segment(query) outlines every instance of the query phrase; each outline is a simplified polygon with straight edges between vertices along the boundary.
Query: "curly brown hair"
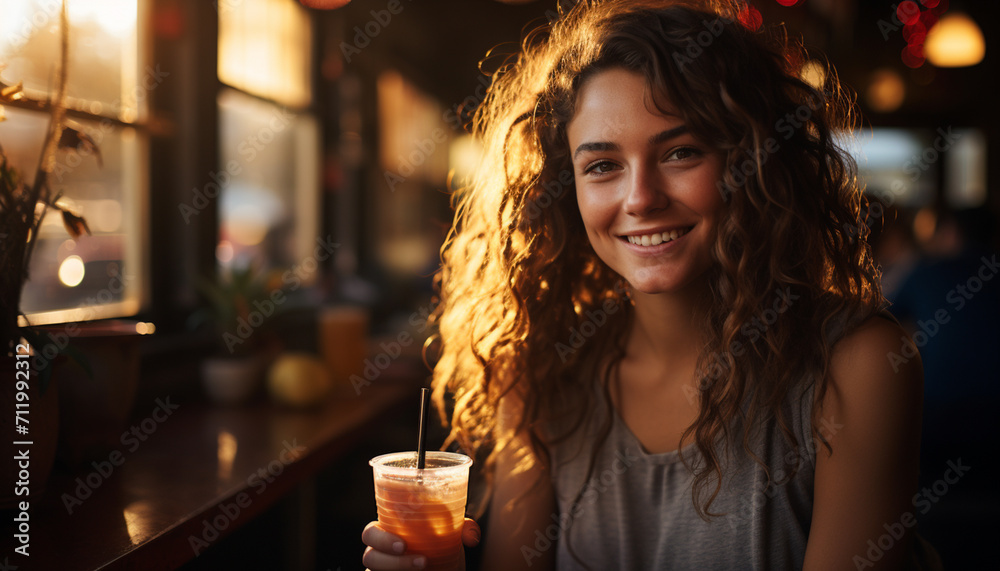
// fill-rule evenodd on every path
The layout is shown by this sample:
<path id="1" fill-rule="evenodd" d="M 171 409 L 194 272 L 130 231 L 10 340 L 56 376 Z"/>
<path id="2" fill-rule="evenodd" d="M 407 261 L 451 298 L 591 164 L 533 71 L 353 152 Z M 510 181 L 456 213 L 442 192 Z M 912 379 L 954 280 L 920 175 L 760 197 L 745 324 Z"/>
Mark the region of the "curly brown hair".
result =
<path id="1" fill-rule="evenodd" d="M 748 29 L 738 18 L 746 5 L 736 1 L 582 1 L 557 20 L 528 34 L 519 53 L 495 71 L 487 97 L 474 116 L 472 130 L 485 146 L 485 160 L 469 187 L 455 192 L 455 224 L 442 250 L 433 387 L 436 406 L 451 427 L 448 441 L 483 457 L 487 478 L 500 452 L 522 433 L 531 440 L 520 467 L 549 462 L 548 449 L 579 427 L 600 395 L 593 394 L 585 354 L 611 356 L 599 372 L 606 406 L 616 364 L 622 359 L 632 308 L 620 278 L 590 248 L 576 203 L 566 131 L 583 81 L 603 69 L 622 68 L 642 75 L 658 101 L 671 101 L 693 134 L 726 157 L 718 189 L 726 200 L 709 273 L 711 308 L 703 323 L 707 345 L 699 359 L 698 417 L 681 438 L 693 437 L 701 459 L 688 465 L 696 473 L 692 501 L 706 519 L 722 482 L 719 443 L 753 453 L 748 444 L 752 428 L 764 419 L 775 418 L 785 438 L 798 446 L 781 402 L 806 379 L 816 380 L 816 399 L 822 398 L 829 359 L 828 324 L 840 313 L 870 317 L 882 304 L 877 269 L 871 258 L 855 164 L 833 136 L 854 126 L 853 101 L 829 68 L 823 85 L 815 87 L 799 78 L 802 64 L 809 61 L 799 42 L 791 42 L 781 28 Z M 792 291 L 799 299 L 774 322 L 748 340 L 746 332 L 777 291 Z M 580 350 L 566 347 L 567 336 L 602 310 L 607 318 Z M 498 422 L 500 403 L 512 390 L 522 404 L 512 422 Z M 548 429 L 561 413 L 564 399 L 573 398 L 567 431 L 555 435 Z M 610 415 L 605 415 L 604 437 L 610 430 Z M 748 347 L 737 357 L 735 342 Z"/>

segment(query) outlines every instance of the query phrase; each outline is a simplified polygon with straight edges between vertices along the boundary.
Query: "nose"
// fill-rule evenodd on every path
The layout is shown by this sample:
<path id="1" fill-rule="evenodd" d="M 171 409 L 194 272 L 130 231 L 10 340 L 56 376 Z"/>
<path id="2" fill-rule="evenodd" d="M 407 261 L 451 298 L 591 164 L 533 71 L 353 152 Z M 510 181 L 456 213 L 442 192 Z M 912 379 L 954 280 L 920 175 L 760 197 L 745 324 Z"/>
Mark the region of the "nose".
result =
<path id="1" fill-rule="evenodd" d="M 628 186 L 623 204 L 623 208 L 627 214 L 634 216 L 642 216 L 659 211 L 667 207 L 670 201 L 667 191 L 667 186 L 659 169 L 654 166 L 643 165 L 633 171 L 627 182 Z"/>

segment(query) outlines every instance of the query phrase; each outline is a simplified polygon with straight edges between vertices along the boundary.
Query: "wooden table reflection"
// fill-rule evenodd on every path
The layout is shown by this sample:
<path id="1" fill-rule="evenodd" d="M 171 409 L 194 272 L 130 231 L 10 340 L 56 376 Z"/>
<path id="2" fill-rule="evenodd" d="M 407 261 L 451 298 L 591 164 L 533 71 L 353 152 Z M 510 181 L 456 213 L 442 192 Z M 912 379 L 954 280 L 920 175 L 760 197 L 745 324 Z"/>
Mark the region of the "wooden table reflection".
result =
<path id="1" fill-rule="evenodd" d="M 127 445 L 120 448 L 125 459 L 105 479 L 93 465 L 72 474 L 56 471 L 49 480 L 44 497 L 32 500 L 30 559 L 14 554 L 14 528 L 9 517 L 0 522 L 0 553 L 24 569 L 134 569 L 151 570 L 176 568 L 257 516 L 348 449 L 363 441 L 385 415 L 402 405 L 406 395 L 414 393 L 410 384 L 374 383 L 357 395 L 348 387 L 321 409 L 306 411 L 282 410 L 264 401 L 235 409 L 218 408 L 201 402 L 183 403 L 131 452 Z M 142 421 L 143 404 L 137 403 L 136 418 Z M 98 483 L 87 496 L 87 489 Z M 152 411 L 156 402 L 147 404 Z"/>

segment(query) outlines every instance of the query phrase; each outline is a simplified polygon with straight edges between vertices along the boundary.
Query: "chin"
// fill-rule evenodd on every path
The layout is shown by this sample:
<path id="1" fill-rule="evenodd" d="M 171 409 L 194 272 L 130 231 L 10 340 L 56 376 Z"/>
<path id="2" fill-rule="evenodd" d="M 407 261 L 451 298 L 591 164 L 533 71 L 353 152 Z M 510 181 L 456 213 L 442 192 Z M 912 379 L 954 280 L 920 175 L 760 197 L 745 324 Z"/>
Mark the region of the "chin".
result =
<path id="1" fill-rule="evenodd" d="M 690 288 L 695 284 L 704 281 L 707 277 L 703 271 L 695 276 L 687 276 L 665 275 L 661 268 L 641 268 L 632 272 L 631 279 L 627 280 L 634 291 L 648 295 L 681 293 Z"/>

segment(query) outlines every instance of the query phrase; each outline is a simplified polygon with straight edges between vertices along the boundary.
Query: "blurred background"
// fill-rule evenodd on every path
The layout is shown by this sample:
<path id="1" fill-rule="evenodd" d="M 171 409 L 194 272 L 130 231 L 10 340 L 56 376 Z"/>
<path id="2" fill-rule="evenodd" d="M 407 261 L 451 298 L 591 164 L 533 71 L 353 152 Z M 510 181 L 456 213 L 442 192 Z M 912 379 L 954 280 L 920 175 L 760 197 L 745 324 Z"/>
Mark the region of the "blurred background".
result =
<path id="1" fill-rule="evenodd" d="M 69 1 L 68 118 L 93 138 L 58 156 L 52 184 L 88 222 L 92 235 L 71 239 L 54 213 L 42 224 L 21 305 L 32 325 L 49 325 L 57 338 L 64 324 L 116 319 L 143 334 L 136 344 L 138 373 L 121 418 L 142 419 L 163 394 L 200 412 L 192 431 L 207 438 L 206 456 L 216 465 L 254 446 L 252 431 L 243 436 L 230 424 L 292 423 L 291 433 L 325 450 L 310 467 L 193 558 L 186 568 L 259 567 L 360 569 L 360 528 L 374 516 L 368 457 L 412 446 L 416 388 L 429 377 L 420 355 L 433 302 L 432 278 L 451 218 L 450 194 L 475 167 L 478 149 L 464 127 L 490 84 L 478 64 L 491 71 L 513 52 L 527 31 L 557 16 L 557 0 L 355 0 L 330 10 L 313 10 L 293 0 L 73 0 Z M 993 456 L 997 433 L 1000 280 L 995 278 L 1000 190 L 988 164 L 997 164 L 1000 135 L 995 99 L 997 3 L 955 0 L 754 0 L 743 13 L 748 27 L 782 22 L 817 58 L 803 67 L 806 81 L 822 82 L 825 57 L 858 98 L 860 129 L 841 135 L 867 189 L 874 246 L 893 311 L 913 334 L 927 373 L 922 483 L 935 499 L 925 513 L 916 510 L 925 536 L 940 550 L 948 568 L 965 569 L 985 559 L 998 505 Z M 7 86 L 22 81 L 29 100 L 5 104 L 0 140 L 11 163 L 30 173 L 38 162 L 59 60 L 58 0 L 0 0 L 0 77 Z M 114 446 L 68 449 L 63 441 L 47 499 L 53 519 L 65 517 L 58 496 Z M 371 385 L 406 387 L 380 404 L 351 439 L 331 441 L 333 406 L 353 407 Z M 135 508 L 136 489 L 154 486 L 128 464 L 111 481 L 127 497 L 126 521 L 138 529 L 145 512 Z M 238 486 L 257 465 L 253 459 L 244 471 L 207 473 L 212 488 Z M 214 358 L 226 368 L 241 355 L 258 359 L 250 368 L 212 382 Z M 321 368 L 334 388 L 303 386 L 302 378 Z M 952 460 L 972 467 L 956 482 L 941 483 Z M 131 550 L 155 541 L 129 528 Z M 62 411 L 79 409 L 66 388 L 60 387 Z M 69 518 L 64 529 L 78 529 L 81 521 Z M 240 388 L 232 375 L 256 382 Z M 221 495 L 196 500 L 213 505 Z M 152 456 L 153 442 L 138 452 Z M 898 358 L 913 357 L 903 345 Z"/>

